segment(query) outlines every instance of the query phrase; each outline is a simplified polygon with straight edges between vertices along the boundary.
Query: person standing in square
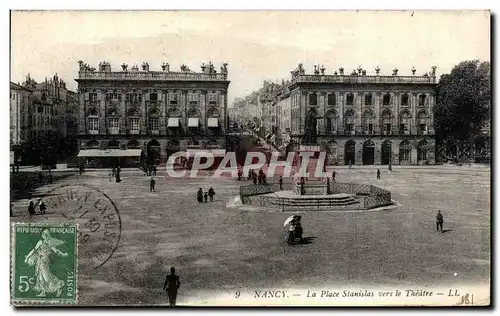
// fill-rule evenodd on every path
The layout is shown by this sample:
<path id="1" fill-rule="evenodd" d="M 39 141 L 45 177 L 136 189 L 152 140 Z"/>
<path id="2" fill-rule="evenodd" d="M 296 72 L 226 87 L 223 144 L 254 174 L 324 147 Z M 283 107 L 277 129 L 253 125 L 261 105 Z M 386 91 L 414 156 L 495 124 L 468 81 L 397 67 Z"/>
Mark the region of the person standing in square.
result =
<path id="1" fill-rule="evenodd" d="M 163 290 L 167 292 L 169 299 L 169 305 L 171 306 L 175 306 L 176 302 L 177 292 L 180 286 L 180 280 L 179 276 L 175 275 L 175 268 L 171 266 L 170 271 L 171 269 L 171 274 L 167 275 L 164 283 Z"/>
<path id="2" fill-rule="evenodd" d="M 441 231 L 439 232 L 443 233 L 443 224 L 444 220 L 440 210 L 438 210 L 438 212 L 436 216 L 436 225 L 437 231 Z"/>
<path id="3" fill-rule="evenodd" d="M 150 192 L 155 191 L 155 181 L 153 177 L 151 177 L 150 182 Z"/>

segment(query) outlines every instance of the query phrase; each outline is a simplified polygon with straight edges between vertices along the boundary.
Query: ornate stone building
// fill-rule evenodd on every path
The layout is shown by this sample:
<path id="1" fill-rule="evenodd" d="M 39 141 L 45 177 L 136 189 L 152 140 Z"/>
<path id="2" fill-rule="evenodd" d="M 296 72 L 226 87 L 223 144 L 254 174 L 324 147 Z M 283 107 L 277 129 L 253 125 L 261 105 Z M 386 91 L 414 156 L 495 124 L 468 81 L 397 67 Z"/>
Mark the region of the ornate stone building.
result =
<path id="1" fill-rule="evenodd" d="M 385 164 L 435 164 L 435 140 L 433 123 L 433 107 L 435 103 L 436 67 L 432 67 L 430 72 L 420 76 L 415 75 L 416 71 L 413 67 L 411 76 L 400 76 L 395 68 L 390 76 L 381 75 L 378 66 L 375 70 L 375 75 L 367 75 L 367 71 L 360 67 L 346 75 L 342 67 L 332 75 L 326 75 L 324 67 L 316 66 L 313 74 L 306 74 L 301 63 L 292 73 L 292 81 L 286 84 L 287 96 L 291 101 L 290 142 L 287 146 L 287 151 L 296 150 L 303 143 L 306 129 L 306 119 L 311 116 L 315 116 L 316 143 L 328 152 L 329 163 L 342 165 L 351 163 L 356 165 Z M 278 125 L 277 130 L 283 130 Z"/>
<path id="2" fill-rule="evenodd" d="M 143 62 L 141 71 L 136 65 L 129 70 L 127 65 L 122 63 L 120 71 L 112 71 L 111 66 L 108 62 L 101 62 L 97 70 L 80 61 L 79 75 L 77 80 L 79 87 L 79 141 L 81 150 L 98 149 L 102 158 L 111 149 L 141 149 L 151 163 L 165 162 L 172 153 L 182 150 L 188 151 L 211 150 L 216 155 L 220 155 L 224 152 L 227 123 L 227 92 L 229 87 L 227 64 L 223 64 L 219 73 L 211 63 L 201 65 L 201 72 L 193 72 L 183 64 L 180 71 L 171 71 L 169 63 L 163 63 L 161 72 L 150 70 L 148 62 Z M 126 152 L 122 151 L 116 155 L 126 156 Z"/>

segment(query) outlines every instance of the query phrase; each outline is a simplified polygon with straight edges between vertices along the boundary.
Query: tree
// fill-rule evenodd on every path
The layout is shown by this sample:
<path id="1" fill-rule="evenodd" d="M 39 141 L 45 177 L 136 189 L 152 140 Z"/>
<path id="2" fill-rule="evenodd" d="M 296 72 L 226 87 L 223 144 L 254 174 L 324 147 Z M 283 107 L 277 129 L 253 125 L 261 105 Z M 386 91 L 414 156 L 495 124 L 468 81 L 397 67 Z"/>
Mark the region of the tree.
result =
<path id="1" fill-rule="evenodd" d="M 446 147 L 455 146 L 459 156 L 464 157 L 470 150 L 474 140 L 480 133 L 483 126 L 490 118 L 491 94 L 491 82 L 490 63 L 477 60 L 461 62 L 453 68 L 450 74 L 443 74 L 441 77 L 437 87 L 437 101 L 434 110 L 434 117 L 437 146 L 443 149 Z"/>

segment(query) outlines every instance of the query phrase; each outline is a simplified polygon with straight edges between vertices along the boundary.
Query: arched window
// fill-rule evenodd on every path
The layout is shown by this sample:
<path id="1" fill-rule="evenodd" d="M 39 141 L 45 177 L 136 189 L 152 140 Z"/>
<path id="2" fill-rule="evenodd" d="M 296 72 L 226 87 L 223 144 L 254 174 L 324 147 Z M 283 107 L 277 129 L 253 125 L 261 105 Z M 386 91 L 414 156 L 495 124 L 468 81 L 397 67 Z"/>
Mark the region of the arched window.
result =
<path id="1" fill-rule="evenodd" d="M 410 134 L 411 115 L 410 114 L 407 110 L 405 110 L 400 113 L 400 126 L 399 128 L 400 134 L 404 134 L 406 135 Z"/>
<path id="2" fill-rule="evenodd" d="M 344 121 L 345 129 L 346 133 L 350 134 L 354 134 L 355 130 L 355 114 L 354 110 L 350 109 L 346 111 L 344 117 Z"/>
<path id="3" fill-rule="evenodd" d="M 369 110 L 367 110 L 363 113 L 362 120 L 362 126 L 365 133 L 365 134 L 369 135 L 374 134 L 374 116 L 373 111 Z"/>
<path id="4" fill-rule="evenodd" d="M 409 141 L 407 140 L 405 140 L 401 142 L 399 148 L 399 163 L 402 164 L 409 164 L 411 161 L 411 145 Z"/>
<path id="5" fill-rule="evenodd" d="M 325 129 L 327 134 L 335 134 L 338 129 L 338 116 L 336 112 L 332 110 L 333 111 L 328 111 L 325 115 Z"/>
<path id="6" fill-rule="evenodd" d="M 423 135 L 427 134 L 428 126 L 428 116 L 426 111 L 424 110 L 423 110 L 418 113 L 417 118 L 418 130 L 419 134 Z"/>
<path id="7" fill-rule="evenodd" d="M 140 149 L 140 143 L 136 140 L 132 140 L 127 143 L 127 148 L 130 149 Z"/>
<path id="8" fill-rule="evenodd" d="M 115 139 L 108 141 L 107 148 L 110 149 L 119 149 L 119 145 L 120 145 L 119 141 L 118 141 Z"/>
<path id="9" fill-rule="evenodd" d="M 419 162 L 426 161 L 427 161 L 428 157 L 428 144 L 426 140 L 423 140 L 419 142 L 417 148 L 417 158 Z"/>
<path id="10" fill-rule="evenodd" d="M 389 110 L 387 109 L 382 112 L 382 116 L 383 134 L 386 135 L 390 135 L 392 130 L 392 119 L 393 121 L 392 112 Z"/>

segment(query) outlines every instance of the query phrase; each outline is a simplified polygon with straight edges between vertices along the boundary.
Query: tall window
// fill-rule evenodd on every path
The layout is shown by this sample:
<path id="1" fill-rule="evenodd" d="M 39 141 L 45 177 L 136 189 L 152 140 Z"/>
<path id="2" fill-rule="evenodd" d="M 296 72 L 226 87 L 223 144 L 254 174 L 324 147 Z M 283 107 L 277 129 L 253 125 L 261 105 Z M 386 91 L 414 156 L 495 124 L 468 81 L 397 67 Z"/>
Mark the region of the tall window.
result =
<path id="1" fill-rule="evenodd" d="M 97 117 L 89 117 L 88 120 L 89 131 L 92 132 L 98 132 L 99 130 L 99 118 Z"/>
<path id="2" fill-rule="evenodd" d="M 309 95 L 309 105 L 317 105 L 317 94 L 315 93 L 313 93 Z"/>
<path id="3" fill-rule="evenodd" d="M 390 105 L 391 101 L 391 95 L 389 94 L 384 94 L 383 97 L 383 105 Z"/>
<path id="4" fill-rule="evenodd" d="M 354 95 L 352 94 L 348 94 L 346 100 L 346 105 L 353 105 L 354 103 Z"/>
<path id="5" fill-rule="evenodd" d="M 190 105 L 196 105 L 198 100 L 198 95 L 195 93 L 189 93 L 188 96 L 188 100 Z"/>
<path id="6" fill-rule="evenodd" d="M 401 100 L 401 105 L 409 105 L 409 95 L 405 93 L 405 94 L 402 95 Z"/>
<path id="7" fill-rule="evenodd" d="M 424 106 L 425 104 L 426 99 L 426 95 L 419 95 L 419 106 Z"/>
<path id="8" fill-rule="evenodd" d="M 153 117 L 151 118 L 149 118 L 149 130 L 154 131 L 158 131 L 159 129 L 159 118 Z"/>
<path id="9" fill-rule="evenodd" d="M 150 101 L 158 101 L 158 94 L 156 93 L 150 93 L 149 96 Z"/>
<path id="10" fill-rule="evenodd" d="M 208 95 L 209 101 L 209 103 L 212 104 L 216 104 L 217 102 L 217 94 L 215 93 L 211 93 Z"/>
<path id="11" fill-rule="evenodd" d="M 119 118 L 110 118 L 109 121 L 109 128 L 114 129 L 118 129 L 119 127 Z"/>
<path id="12" fill-rule="evenodd" d="M 129 129 L 132 131 L 139 131 L 140 127 L 140 119 L 137 117 L 131 117 L 133 118 L 129 118 Z"/>
<path id="13" fill-rule="evenodd" d="M 330 93 L 332 94 L 328 94 L 327 100 L 327 104 L 330 105 L 336 105 L 336 98 L 334 93 Z"/>
<path id="14" fill-rule="evenodd" d="M 172 104 L 177 104 L 178 100 L 178 95 L 174 93 L 170 93 L 168 96 L 169 100 L 169 103 Z"/>
<path id="15" fill-rule="evenodd" d="M 390 134 L 391 130 L 391 124 L 387 123 L 385 124 L 384 125 L 384 130 L 386 134 Z"/>
<path id="16" fill-rule="evenodd" d="M 129 102 L 142 102 L 142 94 L 140 93 L 129 93 L 127 94 L 126 95 L 126 101 Z"/>
<path id="17" fill-rule="evenodd" d="M 89 93 L 89 99 L 92 103 L 93 102 L 97 101 L 97 93 Z"/>
<path id="18" fill-rule="evenodd" d="M 372 105 L 372 94 L 368 94 L 366 95 L 365 96 L 365 105 Z"/>

